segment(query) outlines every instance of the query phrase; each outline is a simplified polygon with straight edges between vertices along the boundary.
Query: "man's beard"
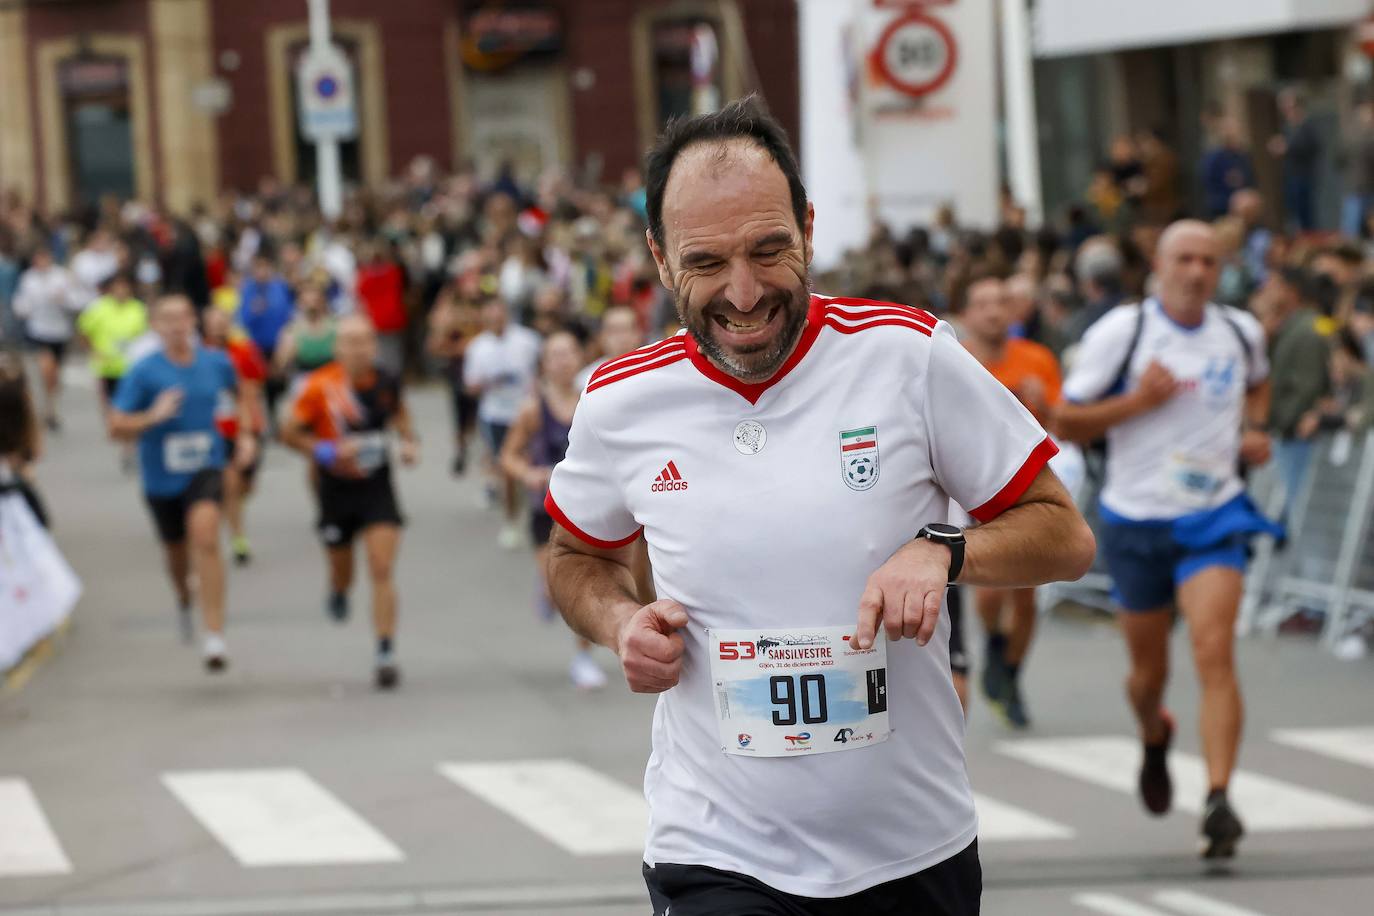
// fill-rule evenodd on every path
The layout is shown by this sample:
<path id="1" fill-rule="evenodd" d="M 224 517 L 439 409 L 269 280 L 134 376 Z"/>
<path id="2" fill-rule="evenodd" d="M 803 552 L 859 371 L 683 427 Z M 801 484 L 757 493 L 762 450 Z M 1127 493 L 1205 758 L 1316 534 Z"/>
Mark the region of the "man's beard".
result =
<path id="1" fill-rule="evenodd" d="M 721 296 L 696 311 L 690 312 L 679 291 L 674 289 L 674 299 L 680 320 L 696 343 L 699 351 L 728 374 L 747 382 L 761 382 L 773 376 L 792 353 L 804 330 L 810 306 L 809 279 L 804 277 L 798 285 L 790 289 L 768 291 L 755 306 L 752 312 L 767 315 L 776 307 L 781 307 L 782 327 L 773 339 L 752 348 L 727 350 L 716 339 L 712 332 L 713 314 L 729 311 Z"/>

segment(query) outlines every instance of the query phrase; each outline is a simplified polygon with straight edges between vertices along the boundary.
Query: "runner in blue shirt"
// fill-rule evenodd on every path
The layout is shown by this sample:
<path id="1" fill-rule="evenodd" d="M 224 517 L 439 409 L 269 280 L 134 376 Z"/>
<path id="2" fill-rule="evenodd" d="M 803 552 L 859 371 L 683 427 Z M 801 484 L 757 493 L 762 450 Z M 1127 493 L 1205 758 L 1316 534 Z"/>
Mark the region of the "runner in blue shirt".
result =
<path id="1" fill-rule="evenodd" d="M 155 302 L 150 319 L 163 347 L 134 365 L 121 381 L 113 399 L 110 426 L 113 437 L 138 441 L 145 497 L 166 553 L 168 570 L 178 599 L 183 640 L 191 640 L 191 597 L 188 575 L 193 567 L 198 581 L 205 631 L 204 658 L 207 669 L 217 673 L 227 666 L 227 648 L 223 639 L 225 578 L 219 543 L 224 468 L 229 450 L 216 425 L 217 417 L 237 411 L 241 436 L 234 456 L 244 466 L 252 462 L 257 444 L 251 433 L 252 402 L 239 391 L 232 365 L 224 353 L 197 345 L 194 309 L 183 295 L 167 295 Z"/>

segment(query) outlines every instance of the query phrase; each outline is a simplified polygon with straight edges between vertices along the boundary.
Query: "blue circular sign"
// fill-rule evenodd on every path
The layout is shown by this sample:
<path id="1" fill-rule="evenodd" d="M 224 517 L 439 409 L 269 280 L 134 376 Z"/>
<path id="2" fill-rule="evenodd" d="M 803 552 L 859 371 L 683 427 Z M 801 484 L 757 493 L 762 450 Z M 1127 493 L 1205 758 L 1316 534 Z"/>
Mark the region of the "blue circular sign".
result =
<path id="1" fill-rule="evenodd" d="M 339 90 L 339 83 L 332 75 L 324 75 L 317 78 L 315 85 L 315 90 L 318 96 L 325 99 L 330 99 L 334 97 Z"/>

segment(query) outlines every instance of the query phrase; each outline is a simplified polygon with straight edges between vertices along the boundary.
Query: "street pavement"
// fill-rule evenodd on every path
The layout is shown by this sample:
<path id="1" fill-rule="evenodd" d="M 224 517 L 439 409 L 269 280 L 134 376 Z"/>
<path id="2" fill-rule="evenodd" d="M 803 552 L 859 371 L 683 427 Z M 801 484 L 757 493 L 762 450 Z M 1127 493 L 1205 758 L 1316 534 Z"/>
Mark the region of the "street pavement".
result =
<path id="1" fill-rule="evenodd" d="M 84 384 L 67 393 L 67 430 L 52 438 L 39 474 L 62 547 L 84 581 L 85 593 L 59 652 L 18 692 L 0 700 L 0 916 L 255 916 L 474 913 L 644 916 L 649 910 L 638 872 L 644 812 L 639 790 L 654 700 L 627 692 L 609 652 L 599 656 L 612 681 L 604 692 L 578 693 L 567 681 L 570 634 L 534 615 L 531 554 L 496 547 L 497 517 L 480 506 L 478 480 L 451 478 L 447 402 L 438 389 L 414 389 L 410 398 L 425 440 L 421 467 L 397 472 L 408 524 L 400 563 L 402 689 L 391 695 L 373 691 L 365 574 L 355 590 L 351 621 L 335 625 L 323 613 L 323 571 L 301 459 L 270 447 L 248 518 L 256 559 L 230 575 L 228 674 L 203 674 L 196 649 L 178 644 L 172 601 L 137 483 L 119 472 L 116 452 L 100 433 L 93 392 Z M 1232 797 L 1252 829 L 1234 866 L 1212 874 L 1194 857 L 1202 774 L 1197 758 L 1195 683 L 1180 632 L 1170 701 L 1181 726 L 1175 765 L 1180 810 L 1163 819 L 1146 818 L 1132 792 L 1137 750 L 1120 690 L 1124 653 L 1110 626 L 1077 616 L 1050 616 L 1043 625 L 1025 676 L 1034 728 L 1012 735 L 975 699 L 968 730 L 969 768 L 980 803 L 986 914 L 1144 916 L 1268 916 L 1370 913 L 1374 880 L 1374 665 L 1336 661 L 1305 639 L 1245 640 L 1239 657 L 1248 700 L 1247 740 Z M 875 771 L 870 791 L 883 792 L 883 774 Z"/>

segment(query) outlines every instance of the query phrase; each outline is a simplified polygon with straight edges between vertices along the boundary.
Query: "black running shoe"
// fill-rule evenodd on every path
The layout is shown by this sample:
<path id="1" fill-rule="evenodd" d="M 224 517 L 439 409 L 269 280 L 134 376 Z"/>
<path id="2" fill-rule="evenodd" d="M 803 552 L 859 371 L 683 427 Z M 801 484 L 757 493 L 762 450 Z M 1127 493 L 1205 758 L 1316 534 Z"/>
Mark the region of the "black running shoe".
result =
<path id="1" fill-rule="evenodd" d="M 1139 778 L 1139 790 L 1144 807 L 1153 815 L 1160 816 L 1167 814 L 1171 810 L 1173 787 L 1167 764 L 1167 754 L 1175 732 L 1175 726 L 1171 715 L 1162 709 L 1160 714 L 1166 729 L 1165 739 L 1158 744 L 1145 744 L 1142 765 Z"/>
<path id="2" fill-rule="evenodd" d="M 400 678 L 399 670 L 393 652 L 378 652 L 376 660 L 375 677 L 376 687 L 380 690 L 392 690 L 398 685 Z"/>
<path id="3" fill-rule="evenodd" d="M 1228 859 L 1234 857 L 1237 844 L 1245 832 L 1243 826 L 1223 793 L 1218 793 L 1208 801 L 1203 813 L 1200 844 L 1202 857 L 1207 860 Z"/>
<path id="4" fill-rule="evenodd" d="M 1004 700 L 1006 690 L 1011 678 L 1003 653 L 1005 644 L 1003 639 L 994 637 L 987 640 L 981 686 L 986 699 L 991 703 L 1000 707 Z"/>
<path id="5" fill-rule="evenodd" d="M 327 614 L 335 621 L 341 623 L 348 619 L 350 611 L 347 593 L 337 592 L 331 594 L 327 600 L 326 605 Z"/>
<path id="6" fill-rule="evenodd" d="M 1003 694 L 1001 704 L 995 704 L 1005 719 L 1008 725 L 1015 729 L 1024 729 L 1029 727 L 1030 722 L 1019 687 L 1019 679 L 1014 676 L 1008 676 Z"/>

